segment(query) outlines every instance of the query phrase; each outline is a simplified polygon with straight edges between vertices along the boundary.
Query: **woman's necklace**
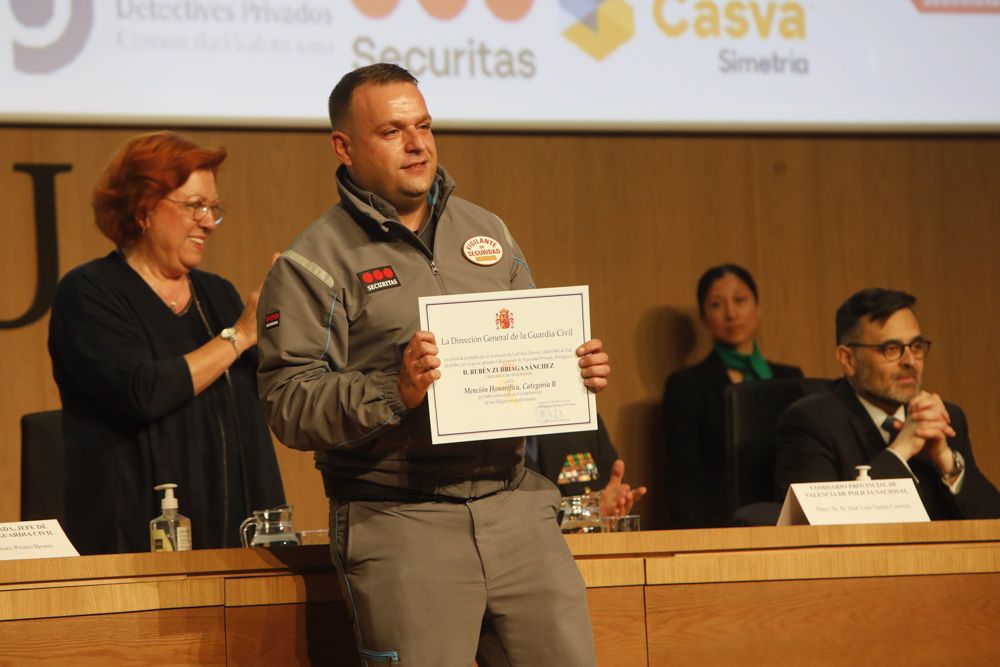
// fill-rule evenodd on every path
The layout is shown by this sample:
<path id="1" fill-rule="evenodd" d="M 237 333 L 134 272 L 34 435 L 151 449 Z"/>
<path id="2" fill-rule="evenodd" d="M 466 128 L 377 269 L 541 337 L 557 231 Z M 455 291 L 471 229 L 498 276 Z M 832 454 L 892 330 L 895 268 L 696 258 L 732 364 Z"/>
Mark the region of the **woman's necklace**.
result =
<path id="1" fill-rule="evenodd" d="M 185 309 L 190 302 L 190 297 L 182 308 L 178 304 L 184 297 L 185 286 L 190 294 L 190 276 L 185 276 L 186 280 L 180 289 L 180 293 L 173 299 L 169 298 L 159 291 L 150 279 L 140 273 L 140 274 L 158 297 L 170 308 L 172 312 L 177 313 Z"/>
<path id="2" fill-rule="evenodd" d="M 184 306 L 179 307 L 179 303 L 184 297 L 184 290 L 186 289 L 189 295 L 193 293 L 190 281 L 190 276 L 185 276 L 186 280 L 181 285 L 179 294 L 174 298 L 170 298 L 164 295 L 156 286 L 149 276 L 135 264 L 128 263 L 147 284 L 152 290 L 174 313 L 178 313 L 186 308 L 190 303 L 190 296 Z"/>

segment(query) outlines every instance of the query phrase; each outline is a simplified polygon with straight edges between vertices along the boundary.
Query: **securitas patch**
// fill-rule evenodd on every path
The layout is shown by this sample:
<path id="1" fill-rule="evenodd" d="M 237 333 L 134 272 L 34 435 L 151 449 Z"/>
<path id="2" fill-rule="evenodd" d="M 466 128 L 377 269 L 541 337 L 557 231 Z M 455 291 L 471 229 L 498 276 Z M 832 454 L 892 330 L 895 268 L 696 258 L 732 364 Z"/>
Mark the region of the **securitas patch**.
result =
<path id="1" fill-rule="evenodd" d="M 280 311 L 275 311 L 265 315 L 264 320 L 264 328 L 267 329 L 278 327 L 280 323 Z"/>
<path id="2" fill-rule="evenodd" d="M 394 270 L 390 265 L 384 266 L 363 271 L 356 274 L 368 295 L 385 289 L 397 287 L 401 284 Z"/>

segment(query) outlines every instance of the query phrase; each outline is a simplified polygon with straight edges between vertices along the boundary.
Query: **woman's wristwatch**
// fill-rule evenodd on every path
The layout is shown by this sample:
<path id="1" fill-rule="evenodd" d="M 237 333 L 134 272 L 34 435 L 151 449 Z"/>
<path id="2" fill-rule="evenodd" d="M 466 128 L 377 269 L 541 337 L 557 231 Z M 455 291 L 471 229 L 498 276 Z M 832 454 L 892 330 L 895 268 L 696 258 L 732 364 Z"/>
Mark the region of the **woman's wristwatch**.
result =
<path id="1" fill-rule="evenodd" d="M 237 340 L 237 330 L 233 327 L 226 327 L 220 333 L 220 337 L 225 340 L 231 343 L 238 359 L 241 355 Z"/>

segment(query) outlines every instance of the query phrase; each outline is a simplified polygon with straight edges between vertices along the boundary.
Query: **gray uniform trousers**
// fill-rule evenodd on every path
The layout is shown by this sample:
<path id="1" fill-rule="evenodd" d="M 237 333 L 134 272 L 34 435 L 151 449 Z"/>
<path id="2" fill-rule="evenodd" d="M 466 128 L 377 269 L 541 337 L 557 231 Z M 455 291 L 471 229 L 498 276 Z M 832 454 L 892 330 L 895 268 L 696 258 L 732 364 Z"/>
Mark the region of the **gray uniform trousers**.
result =
<path id="1" fill-rule="evenodd" d="M 512 667 L 555 665 L 588 667 L 596 665 L 593 637 L 583 581 L 555 520 L 561 496 L 552 482 L 527 470 L 519 483 L 487 496 L 463 502 L 330 501 L 331 549 L 354 620 L 362 661 L 366 666 L 387 663 L 423 667 L 468 667 L 473 664 L 484 619 L 491 625 Z"/>

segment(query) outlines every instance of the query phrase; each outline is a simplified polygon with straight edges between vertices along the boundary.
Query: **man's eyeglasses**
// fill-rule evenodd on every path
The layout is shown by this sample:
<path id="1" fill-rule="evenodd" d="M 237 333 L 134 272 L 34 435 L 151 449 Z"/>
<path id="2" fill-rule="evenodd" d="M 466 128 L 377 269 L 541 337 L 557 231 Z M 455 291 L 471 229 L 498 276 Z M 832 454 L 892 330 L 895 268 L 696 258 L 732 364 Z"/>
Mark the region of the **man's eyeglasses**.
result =
<path id="1" fill-rule="evenodd" d="M 906 348 L 909 348 L 911 353 L 915 359 L 921 360 L 926 356 L 929 351 L 931 345 L 931 341 L 920 338 L 918 338 L 907 344 L 897 341 L 891 341 L 879 344 L 846 343 L 845 346 L 855 348 L 867 348 L 876 349 L 880 351 L 885 359 L 890 362 L 897 361 L 902 357 Z"/>
<path id="2" fill-rule="evenodd" d="M 189 209 L 195 222 L 201 222 L 210 212 L 212 221 L 216 226 L 222 222 L 225 211 L 220 205 L 209 206 L 201 202 L 185 202 L 167 198 L 167 201 Z"/>

